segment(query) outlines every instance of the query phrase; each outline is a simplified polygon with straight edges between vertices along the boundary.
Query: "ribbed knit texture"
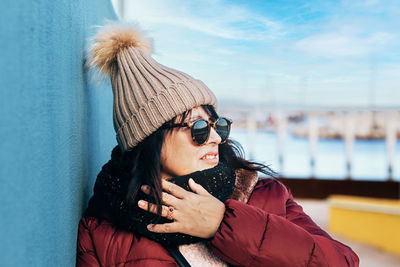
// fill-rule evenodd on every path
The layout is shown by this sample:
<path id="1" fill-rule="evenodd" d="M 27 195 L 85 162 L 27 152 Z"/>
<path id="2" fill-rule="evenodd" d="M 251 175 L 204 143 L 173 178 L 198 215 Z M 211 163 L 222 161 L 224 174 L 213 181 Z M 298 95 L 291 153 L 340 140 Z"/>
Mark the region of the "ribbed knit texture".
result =
<path id="1" fill-rule="evenodd" d="M 134 48 L 129 48 L 120 52 L 117 57 L 118 63 L 116 70 L 112 75 L 112 83 L 114 94 L 114 127 L 117 133 L 117 141 L 124 151 L 134 147 L 141 141 L 155 131 L 163 124 L 178 115 L 195 107 L 208 104 L 216 106 L 216 99 L 212 92 L 199 80 L 195 80 L 191 76 L 173 69 L 168 68 L 158 63 L 146 53 Z"/>
<path id="2" fill-rule="evenodd" d="M 126 32 L 130 30 L 125 28 L 115 30 L 109 34 L 111 41 L 117 40 L 118 43 L 115 54 L 115 58 L 107 59 L 109 62 L 110 75 L 114 96 L 113 116 L 114 126 L 117 136 L 117 140 L 121 148 L 125 151 L 130 150 L 165 123 L 175 117 L 200 105 L 211 105 L 216 108 L 217 102 L 214 95 L 203 82 L 197 80 L 182 72 L 167 67 L 160 64 L 153 59 L 148 52 L 143 51 L 140 47 L 136 47 L 130 44 L 141 43 L 139 39 L 139 41 L 126 40 Z M 125 39 L 123 41 L 119 40 L 118 30 L 123 31 Z M 102 42 L 94 43 L 99 51 L 103 51 L 108 48 L 101 50 Z M 111 30 L 106 25 L 105 30 Z M 101 39 L 104 43 L 104 34 Z M 101 52 L 96 52 L 95 57 Z"/>

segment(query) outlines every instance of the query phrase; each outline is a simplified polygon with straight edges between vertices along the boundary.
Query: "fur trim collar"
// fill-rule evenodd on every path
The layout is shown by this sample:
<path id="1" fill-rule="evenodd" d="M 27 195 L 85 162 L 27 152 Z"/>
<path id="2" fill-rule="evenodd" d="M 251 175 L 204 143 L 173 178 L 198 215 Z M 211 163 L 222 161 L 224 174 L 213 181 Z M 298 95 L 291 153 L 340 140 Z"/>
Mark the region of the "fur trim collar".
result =
<path id="1" fill-rule="evenodd" d="M 232 199 L 247 203 L 248 200 L 258 180 L 258 176 L 256 171 L 250 171 L 243 169 L 239 169 L 235 171 L 236 177 L 235 185 L 232 193 L 230 197 Z"/>

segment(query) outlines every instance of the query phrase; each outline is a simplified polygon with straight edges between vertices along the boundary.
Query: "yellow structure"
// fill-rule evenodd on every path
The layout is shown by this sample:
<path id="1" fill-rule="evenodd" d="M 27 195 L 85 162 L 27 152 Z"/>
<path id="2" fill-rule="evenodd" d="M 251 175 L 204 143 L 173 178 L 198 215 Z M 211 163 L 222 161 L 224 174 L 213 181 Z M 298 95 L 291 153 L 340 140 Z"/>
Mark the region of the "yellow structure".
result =
<path id="1" fill-rule="evenodd" d="M 400 201 L 396 200 L 391 200 L 371 198 L 334 195 L 328 198 L 330 215 L 329 222 L 329 230 L 335 233 L 342 235 L 351 239 L 375 246 L 389 252 L 400 254 Z"/>

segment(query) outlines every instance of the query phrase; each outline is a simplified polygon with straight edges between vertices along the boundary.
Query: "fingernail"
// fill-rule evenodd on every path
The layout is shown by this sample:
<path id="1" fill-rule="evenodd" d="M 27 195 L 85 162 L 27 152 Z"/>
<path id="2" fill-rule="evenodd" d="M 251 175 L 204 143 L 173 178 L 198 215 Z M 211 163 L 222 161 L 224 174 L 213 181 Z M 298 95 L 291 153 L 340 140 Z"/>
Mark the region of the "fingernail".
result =
<path id="1" fill-rule="evenodd" d="M 138 206 L 143 207 L 145 206 L 145 202 L 143 200 L 139 200 L 141 201 L 138 201 Z"/>
<path id="2" fill-rule="evenodd" d="M 147 224 L 147 229 L 149 230 L 153 230 L 152 229 L 154 226 L 154 224 L 149 224 L 148 226 Z"/>

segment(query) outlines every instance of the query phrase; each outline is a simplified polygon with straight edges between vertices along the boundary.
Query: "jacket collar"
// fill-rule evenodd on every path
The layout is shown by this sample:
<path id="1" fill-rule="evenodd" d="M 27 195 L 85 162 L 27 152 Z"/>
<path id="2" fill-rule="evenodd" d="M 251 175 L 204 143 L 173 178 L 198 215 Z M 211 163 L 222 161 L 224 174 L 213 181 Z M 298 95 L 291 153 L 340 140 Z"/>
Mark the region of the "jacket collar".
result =
<path id="1" fill-rule="evenodd" d="M 243 169 L 239 169 L 235 171 L 236 176 L 235 185 L 232 193 L 230 197 L 230 199 L 232 199 L 247 203 L 248 200 L 258 180 L 258 176 L 256 171 L 251 171 Z"/>

